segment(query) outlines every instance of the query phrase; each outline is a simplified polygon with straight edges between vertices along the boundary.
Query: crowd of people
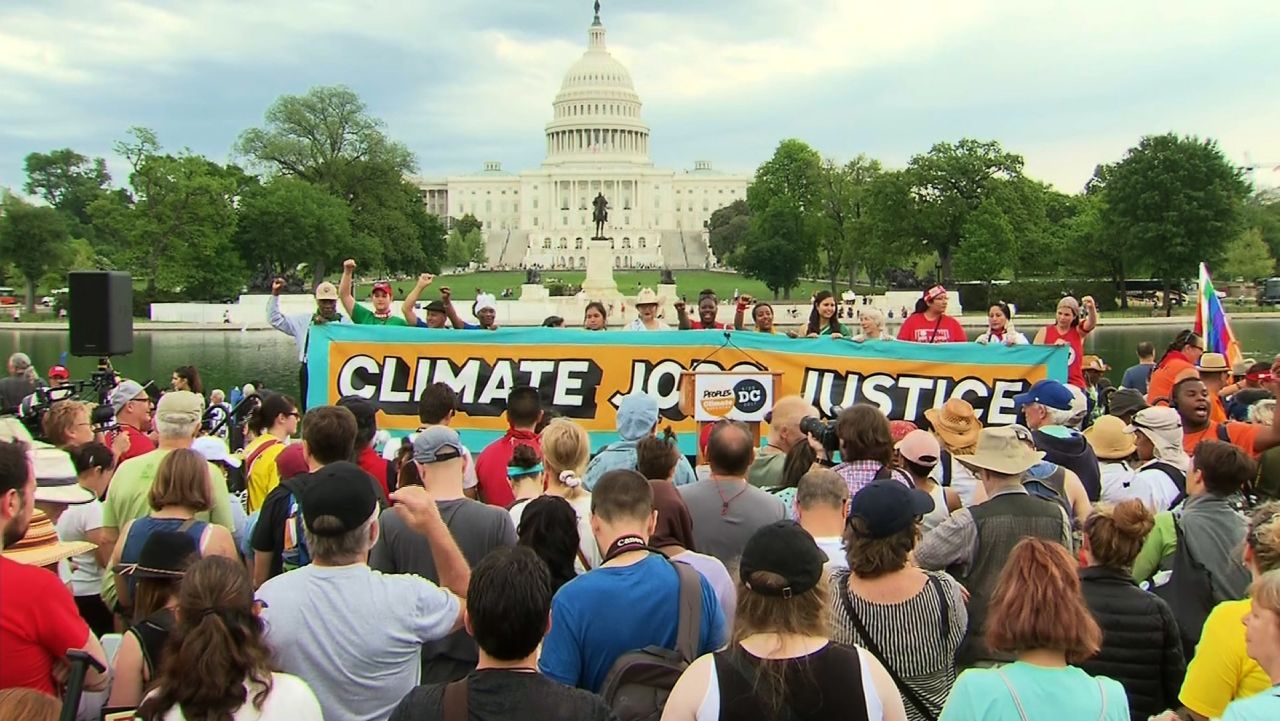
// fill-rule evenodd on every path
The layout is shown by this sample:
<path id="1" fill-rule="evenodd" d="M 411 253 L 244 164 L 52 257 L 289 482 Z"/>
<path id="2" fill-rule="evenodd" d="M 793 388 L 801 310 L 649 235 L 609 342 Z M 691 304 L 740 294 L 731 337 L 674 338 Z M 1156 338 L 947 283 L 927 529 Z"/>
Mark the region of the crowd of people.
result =
<path id="1" fill-rule="evenodd" d="M 44 409 L 39 441 L 12 419 L 0 420 L 0 649 L 0 720 L 55 718 L 73 668 L 84 671 L 79 718 L 377 721 L 423 719 L 946 719 L 1280 719 L 1280 425 L 1273 412 L 1280 360 L 1229 367 L 1191 331 L 1179 333 L 1158 362 L 1148 344 L 1116 389 L 1104 383 L 1105 364 L 1082 351 L 1098 312 L 1089 298 L 1065 300 L 1036 341 L 1073 347 L 1070 381 L 1040 380 L 1014 399 L 1019 423 L 988 428 L 968 401 L 954 397 L 916 422 L 888 419 L 875 405 L 851 405 L 834 418 L 835 450 L 800 428 L 820 412 L 799 396 L 776 399 L 765 439 L 743 424 L 724 420 L 704 427 L 693 463 L 660 427 L 658 400 L 635 392 L 619 403 L 615 440 L 599 448 L 574 420 L 557 417 L 536 388 L 515 387 L 506 401 L 506 433 L 483 448 L 468 448 L 452 425 L 460 402 L 448 384 L 429 384 L 418 399 L 420 427 L 403 438 L 387 439 L 371 403 L 355 396 L 307 409 L 283 393 L 253 392 L 248 413 L 224 413 L 231 434 L 209 424 L 209 406 L 227 406 L 224 394 L 205 394 L 196 368 L 179 367 L 162 395 L 124 378 L 105 395 L 114 421 L 102 430 L 92 404 L 64 399 Z M 350 322 L 463 327 L 446 290 L 420 320 L 413 312 L 427 275 L 394 318 L 390 286 L 374 286 L 374 311 L 354 303 L 350 262 L 338 287 L 321 284 L 313 316 L 285 317 L 272 296 L 272 324 L 294 336 L 303 368 L 312 324 Z M 898 338 L 915 342 L 964 342 L 966 333 L 946 313 L 946 290 L 929 289 Z M 841 324 L 834 298 L 819 292 L 803 335 L 890 341 L 875 309 L 864 309 L 857 332 Z M 1026 344 L 999 303 L 979 343 Z M 715 298 L 702 298 L 695 319 L 677 305 L 680 328 L 720 329 Z M 22 392 L 32 362 L 15 356 L 0 391 Z M 735 326 L 750 308 L 757 329 L 771 333 L 771 308 L 739 300 Z M 583 325 L 607 327 L 607 308 L 593 303 Z M 656 297 L 640 306 L 640 327 L 658 323 Z M 493 328 L 494 312 L 480 299 L 477 328 Z"/>

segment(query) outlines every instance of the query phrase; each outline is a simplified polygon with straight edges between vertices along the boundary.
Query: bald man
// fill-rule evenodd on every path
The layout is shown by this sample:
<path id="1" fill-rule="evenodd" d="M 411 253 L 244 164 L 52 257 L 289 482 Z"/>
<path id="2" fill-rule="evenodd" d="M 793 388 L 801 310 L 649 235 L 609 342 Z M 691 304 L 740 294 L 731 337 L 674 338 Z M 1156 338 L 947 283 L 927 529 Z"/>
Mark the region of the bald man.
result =
<path id="1" fill-rule="evenodd" d="M 771 488 L 781 485 L 786 454 L 799 442 L 806 441 L 807 437 L 799 428 L 800 421 L 806 417 L 820 417 L 817 409 L 800 396 L 795 395 L 784 397 L 778 400 L 772 411 L 769 434 L 765 448 L 761 450 L 748 472 L 747 481 L 754 487 Z"/>

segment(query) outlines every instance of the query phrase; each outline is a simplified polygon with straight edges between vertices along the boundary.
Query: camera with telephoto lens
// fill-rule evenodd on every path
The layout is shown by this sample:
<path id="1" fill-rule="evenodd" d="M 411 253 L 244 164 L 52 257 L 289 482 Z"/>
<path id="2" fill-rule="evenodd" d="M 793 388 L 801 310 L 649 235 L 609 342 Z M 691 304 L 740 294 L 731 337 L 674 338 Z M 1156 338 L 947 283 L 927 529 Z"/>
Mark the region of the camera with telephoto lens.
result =
<path id="1" fill-rule="evenodd" d="M 829 458 L 834 458 L 835 453 L 839 450 L 840 442 L 836 432 L 836 422 L 834 418 L 839 415 L 841 409 L 833 406 L 832 411 L 833 420 L 824 421 L 811 415 L 800 420 L 799 427 L 802 432 L 810 436 L 819 442 L 826 452 Z"/>

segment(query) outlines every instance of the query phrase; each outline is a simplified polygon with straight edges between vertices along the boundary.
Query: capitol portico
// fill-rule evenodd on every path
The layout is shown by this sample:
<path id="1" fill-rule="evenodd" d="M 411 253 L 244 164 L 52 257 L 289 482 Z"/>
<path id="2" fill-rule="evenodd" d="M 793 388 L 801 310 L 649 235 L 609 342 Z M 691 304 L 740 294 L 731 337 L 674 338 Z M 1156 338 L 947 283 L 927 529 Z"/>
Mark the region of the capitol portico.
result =
<path id="1" fill-rule="evenodd" d="M 654 167 L 650 159 L 650 129 L 642 117 L 642 104 L 627 69 L 609 53 L 598 6 L 588 32 L 587 50 L 569 69 L 553 102 L 552 118 L 545 128 L 545 159 L 540 168 L 514 174 L 504 171 L 498 161 L 485 162 L 481 172 L 438 179 L 415 178 L 429 213 L 456 219 L 470 213 L 483 223 L 486 250 L 490 266 L 558 268 L 586 268 L 588 244 L 595 231 L 592 219 L 592 199 L 602 192 L 609 201 L 609 216 L 604 235 L 611 239 L 614 268 L 704 268 L 711 262 L 705 225 L 714 211 L 744 197 L 750 177 L 717 172 L 708 161 L 695 161 L 692 170 L 678 172 Z"/>

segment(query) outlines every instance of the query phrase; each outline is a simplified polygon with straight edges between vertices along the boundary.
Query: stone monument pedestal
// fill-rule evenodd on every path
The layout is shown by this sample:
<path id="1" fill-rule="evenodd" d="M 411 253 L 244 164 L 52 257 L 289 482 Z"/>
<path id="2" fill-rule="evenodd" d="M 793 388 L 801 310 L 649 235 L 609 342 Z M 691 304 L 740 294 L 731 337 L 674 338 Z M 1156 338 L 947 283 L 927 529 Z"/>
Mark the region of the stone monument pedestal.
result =
<path id="1" fill-rule="evenodd" d="M 550 297 L 549 290 L 540 284 L 531 284 L 527 283 L 521 285 L 521 289 L 519 297 L 521 301 L 547 301 Z"/>
<path id="2" fill-rule="evenodd" d="M 656 292 L 660 301 L 659 310 L 666 318 L 672 319 L 668 321 L 674 326 L 676 317 L 674 305 L 679 298 L 676 284 L 667 284 L 661 283 L 657 285 Z"/>
<path id="3" fill-rule="evenodd" d="M 620 298 L 617 283 L 613 276 L 612 246 L 609 238 L 592 238 L 587 243 L 587 254 L 586 274 L 582 287 L 583 292 L 589 300 L 612 301 Z"/>

